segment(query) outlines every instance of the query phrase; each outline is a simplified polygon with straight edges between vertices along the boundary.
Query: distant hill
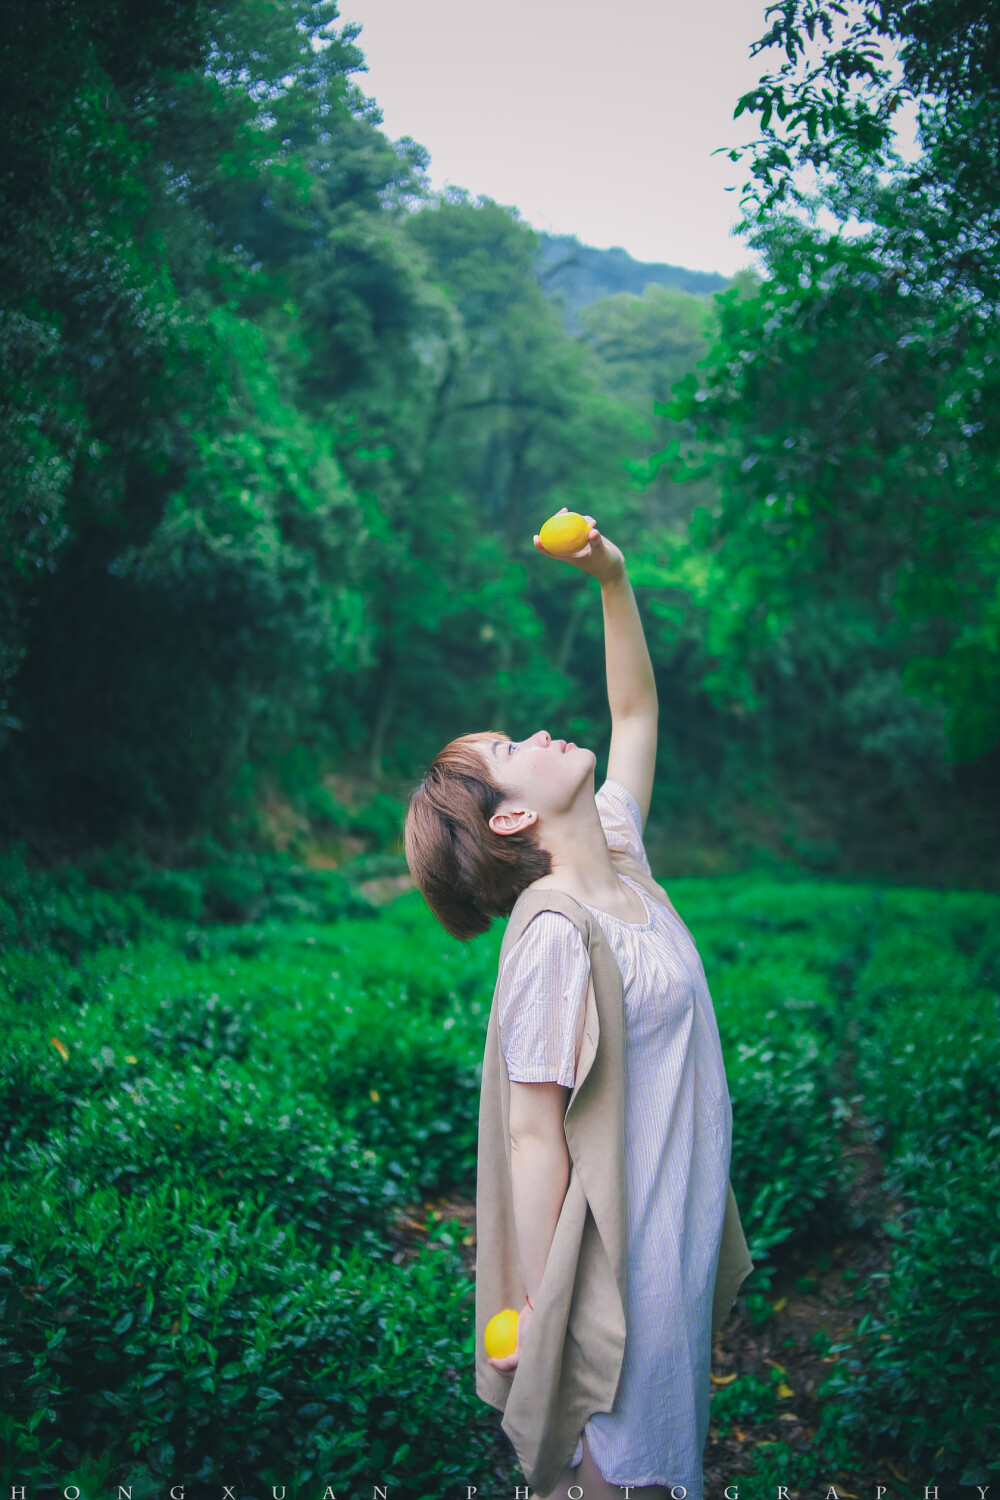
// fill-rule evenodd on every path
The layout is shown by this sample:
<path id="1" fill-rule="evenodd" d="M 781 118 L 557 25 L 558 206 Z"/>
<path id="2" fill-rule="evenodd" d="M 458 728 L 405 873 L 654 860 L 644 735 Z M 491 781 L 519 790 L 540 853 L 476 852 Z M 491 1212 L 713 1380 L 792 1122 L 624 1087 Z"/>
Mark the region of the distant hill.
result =
<path id="1" fill-rule="evenodd" d="M 721 290 L 730 284 L 729 279 L 717 273 L 703 272 L 663 263 L 639 262 L 620 247 L 604 250 L 581 244 L 575 236 L 540 234 L 540 249 L 537 270 L 540 281 L 550 296 L 561 294 L 564 307 L 564 321 L 569 333 L 581 333 L 580 309 L 595 301 L 622 292 L 640 295 L 648 284 L 654 283 L 698 294 L 705 294 Z"/>

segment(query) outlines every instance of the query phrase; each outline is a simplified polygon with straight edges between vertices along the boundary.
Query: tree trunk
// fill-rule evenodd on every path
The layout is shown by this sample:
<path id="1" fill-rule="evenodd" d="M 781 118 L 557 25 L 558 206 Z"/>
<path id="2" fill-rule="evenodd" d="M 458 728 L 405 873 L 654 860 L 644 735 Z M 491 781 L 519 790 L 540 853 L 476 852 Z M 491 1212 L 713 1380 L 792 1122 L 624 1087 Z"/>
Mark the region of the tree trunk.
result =
<path id="1" fill-rule="evenodd" d="M 391 658 L 391 653 L 386 653 L 379 674 L 380 692 L 370 745 L 369 769 L 372 779 L 377 782 L 382 779 L 382 762 L 388 730 L 395 704 L 395 673 Z"/>
<path id="2" fill-rule="evenodd" d="M 382 778 L 382 759 L 385 748 L 388 730 L 395 704 L 396 659 L 394 638 L 394 621 L 392 604 L 394 579 L 387 573 L 382 585 L 386 590 L 384 606 L 381 621 L 381 649 L 376 680 L 377 694 L 377 706 L 371 732 L 369 755 L 369 771 L 373 780 L 377 782 Z"/>
<path id="3" fill-rule="evenodd" d="M 566 672 L 576 640 L 584 610 L 590 607 L 589 593 L 584 587 L 575 593 L 568 612 L 561 640 L 556 655 L 554 664 L 559 671 Z"/>
<path id="4" fill-rule="evenodd" d="M 508 487 L 505 539 L 508 556 L 520 550 L 527 477 L 527 452 L 533 433 L 531 427 L 519 418 L 514 421 L 511 436 L 511 472 Z"/>

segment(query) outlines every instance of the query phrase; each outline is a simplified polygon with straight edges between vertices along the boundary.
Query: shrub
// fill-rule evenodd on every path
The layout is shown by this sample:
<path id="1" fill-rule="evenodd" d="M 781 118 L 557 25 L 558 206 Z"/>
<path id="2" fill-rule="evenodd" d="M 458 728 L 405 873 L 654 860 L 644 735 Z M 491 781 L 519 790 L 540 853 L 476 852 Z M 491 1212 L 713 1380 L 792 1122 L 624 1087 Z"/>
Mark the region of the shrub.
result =
<path id="1" fill-rule="evenodd" d="M 217 1202 L 234 1205 L 260 1190 L 279 1224 L 296 1224 L 302 1236 L 324 1251 L 385 1234 L 400 1191 L 379 1154 L 354 1132 L 303 1100 L 284 1095 L 267 1078 L 259 1085 L 235 1068 L 220 1065 L 208 1075 L 195 1065 L 182 1075 L 165 1066 L 154 1066 L 79 1109 L 71 1120 L 40 1137 L 27 1140 L 9 1157 L 8 1172 L 15 1180 L 61 1180 L 75 1197 L 112 1185 L 125 1197 L 146 1191 L 149 1184 L 207 1184 Z"/>
<path id="2" fill-rule="evenodd" d="M 34 1421 L 39 1439 L 59 1445 L 36 1479 L 63 1477 L 85 1455 L 117 1455 L 113 1484 L 151 1476 L 172 1482 L 230 1479 L 238 1463 L 242 1482 L 282 1483 L 294 1463 L 297 1483 L 386 1483 L 393 1494 L 413 1500 L 458 1482 L 472 1482 L 494 1447 L 493 1431 L 470 1378 L 470 1340 L 474 1333 L 473 1290 L 458 1255 L 434 1244 L 408 1265 L 396 1266 L 372 1244 L 318 1262 L 293 1230 L 276 1226 L 273 1208 L 259 1195 L 228 1206 L 201 1188 L 157 1182 L 145 1196 L 124 1197 L 110 1186 L 78 1199 L 62 1194 L 52 1180 L 0 1186 L 2 1318 L 1 1403 L 24 1430 Z"/>
<path id="3" fill-rule="evenodd" d="M 847 1222 L 849 1173 L 840 1151 L 838 1114 L 824 1050 L 812 1033 L 794 1030 L 779 1040 L 778 1013 L 773 1012 L 769 1035 L 753 1042 L 738 1042 L 726 1064 L 733 1107 L 735 1148 L 731 1176 L 754 1261 L 767 1261 L 773 1248 L 794 1236 L 806 1236 L 822 1224 L 826 1232 L 837 1232 L 835 1225 Z M 764 1279 L 754 1271 L 749 1286 L 757 1288 Z"/>
<path id="4" fill-rule="evenodd" d="M 0 848 L 0 949 L 15 948 L 32 952 L 53 951 L 77 962 L 81 954 L 105 944 L 124 945 L 141 937 L 153 935 L 160 927 L 155 917 L 136 893 L 111 894 L 90 888 L 80 870 L 70 866 L 57 871 L 30 870 L 26 862 L 27 845 L 21 842 Z"/>
<path id="5" fill-rule="evenodd" d="M 955 1477 L 962 1484 L 986 1483 L 1000 1475 L 1000 1411 L 992 1397 L 1000 1382 L 1000 1200 L 993 1190 L 1000 1147 L 1000 1124 L 995 1117 L 981 1134 L 928 1135 L 921 1146 L 912 1146 L 900 1155 L 893 1168 L 889 1186 L 913 1195 L 901 1222 L 885 1226 L 895 1242 L 885 1303 L 876 1314 L 863 1317 L 856 1330 L 854 1357 L 842 1362 L 820 1388 L 820 1396 L 834 1398 L 842 1421 L 853 1427 L 871 1449 L 882 1443 L 895 1452 L 904 1443 L 910 1459 L 929 1473 Z"/>

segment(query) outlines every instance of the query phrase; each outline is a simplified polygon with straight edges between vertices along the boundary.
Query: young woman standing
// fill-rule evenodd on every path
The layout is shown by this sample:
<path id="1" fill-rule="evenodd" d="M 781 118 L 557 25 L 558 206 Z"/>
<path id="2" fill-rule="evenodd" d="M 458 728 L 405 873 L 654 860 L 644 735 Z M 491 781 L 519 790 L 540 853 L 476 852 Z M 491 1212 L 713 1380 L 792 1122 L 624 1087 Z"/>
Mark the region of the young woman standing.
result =
<path id="1" fill-rule="evenodd" d="M 544 1500 L 565 1500 L 571 1486 L 581 1486 L 587 1500 L 619 1500 L 626 1485 L 633 1500 L 666 1500 L 672 1487 L 684 1486 L 687 1500 L 702 1500 L 702 1454 L 708 1430 L 713 1282 L 727 1201 L 732 1115 L 717 1025 L 702 965 L 691 937 L 669 903 L 654 897 L 642 836 L 654 779 L 658 705 L 653 671 L 623 555 L 586 517 L 592 527 L 586 547 L 564 561 L 600 581 L 605 633 L 607 686 L 612 726 L 607 780 L 594 792 L 595 753 L 540 729 L 518 742 L 499 732 L 465 734 L 442 749 L 411 798 L 404 837 L 411 874 L 447 930 L 463 940 L 487 928 L 494 915 L 508 915 L 521 892 L 549 890 L 573 897 L 597 921 L 621 971 L 624 1017 L 624 1138 L 627 1276 L 626 1337 L 614 1404 L 587 1419 L 569 1464 Z M 509 1087 L 510 1186 L 525 1296 L 515 1353 L 488 1365 L 510 1380 L 517 1370 L 573 1168 L 563 1124 L 581 1054 L 591 961 L 578 925 L 558 910 L 540 910 L 503 958 L 493 1001 Z M 641 881 L 618 872 L 612 850 L 628 855 Z"/>

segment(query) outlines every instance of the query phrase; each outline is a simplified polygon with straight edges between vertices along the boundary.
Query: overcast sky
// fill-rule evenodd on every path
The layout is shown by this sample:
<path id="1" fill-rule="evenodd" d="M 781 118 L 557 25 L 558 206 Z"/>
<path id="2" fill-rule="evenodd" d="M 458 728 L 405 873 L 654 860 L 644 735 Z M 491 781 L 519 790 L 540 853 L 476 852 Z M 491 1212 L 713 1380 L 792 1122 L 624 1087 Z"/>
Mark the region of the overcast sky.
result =
<path id="1" fill-rule="evenodd" d="M 740 144 L 753 132 L 747 117 L 731 118 L 738 96 L 752 87 L 777 53 L 749 60 L 750 44 L 765 32 L 763 0 L 571 0 L 342 0 L 341 19 L 359 21 L 368 70 L 355 80 L 383 111 L 385 131 L 394 139 L 409 134 L 430 150 L 432 185 L 455 184 L 515 207 L 536 228 L 575 235 L 600 248 L 620 244 L 636 258 L 731 274 L 751 258 L 730 230 L 739 216 L 738 193 L 725 190 L 745 180 L 741 167 L 711 151 Z"/>

